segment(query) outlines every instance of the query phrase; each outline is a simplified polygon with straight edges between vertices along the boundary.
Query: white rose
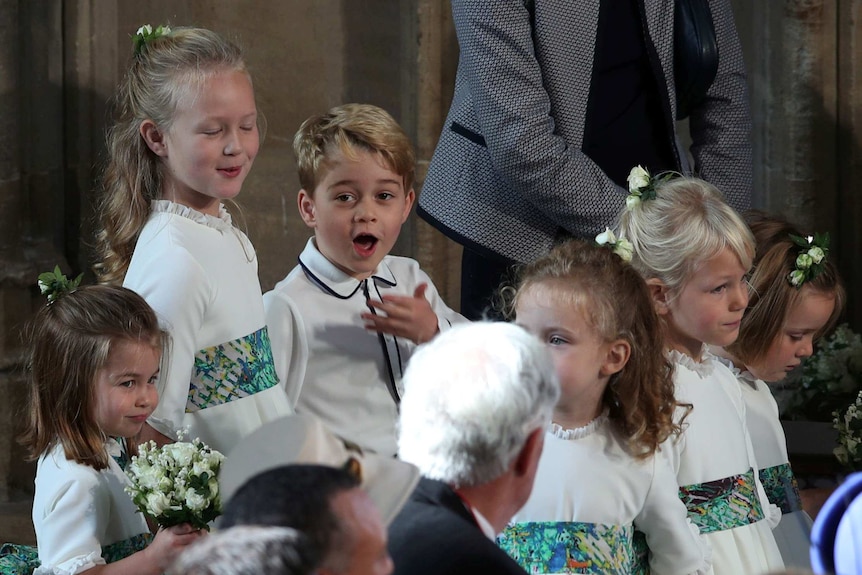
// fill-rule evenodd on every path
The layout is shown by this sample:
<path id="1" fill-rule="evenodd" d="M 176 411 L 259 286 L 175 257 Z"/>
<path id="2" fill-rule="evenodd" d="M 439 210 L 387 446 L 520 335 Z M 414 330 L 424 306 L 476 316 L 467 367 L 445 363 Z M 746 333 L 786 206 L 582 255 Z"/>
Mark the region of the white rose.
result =
<path id="1" fill-rule="evenodd" d="M 799 270 L 795 270 L 790 273 L 789 278 L 791 284 L 798 287 L 804 280 L 805 275 L 803 271 Z"/>
<path id="2" fill-rule="evenodd" d="M 595 241 L 600 245 L 615 244 L 617 240 L 613 232 L 610 228 L 606 227 L 605 231 L 596 236 Z"/>
<path id="3" fill-rule="evenodd" d="M 163 493 L 154 492 L 147 495 L 146 499 L 148 515 L 149 514 L 154 517 L 157 517 L 163 514 L 171 505 L 170 499 Z"/>
<path id="4" fill-rule="evenodd" d="M 151 490 L 157 489 L 164 478 L 165 478 L 163 470 L 157 467 L 146 466 L 148 467 L 141 469 L 137 476 L 137 483 L 143 488 Z"/>
<path id="5" fill-rule="evenodd" d="M 620 238 L 616 245 L 614 251 L 623 261 L 627 262 L 631 262 L 633 255 L 633 245 L 629 241 L 624 238 Z"/>
<path id="6" fill-rule="evenodd" d="M 639 196 L 633 195 L 629 195 L 626 199 L 626 207 L 629 211 L 634 210 L 641 201 Z"/>
<path id="7" fill-rule="evenodd" d="M 192 511 L 199 511 L 205 508 L 207 504 L 206 498 L 199 494 L 193 489 L 187 489 L 185 496 L 185 501 L 186 507 Z"/>
<path id="8" fill-rule="evenodd" d="M 217 480 L 213 476 L 208 482 L 208 486 L 210 494 L 210 497 L 216 497 L 219 493 L 219 485 Z"/>
<path id="9" fill-rule="evenodd" d="M 815 246 L 808 250 L 807 254 L 815 264 L 819 264 L 825 256 L 825 254 L 821 248 Z"/>
<path id="10" fill-rule="evenodd" d="M 796 266 L 799 270 L 803 270 L 807 269 L 812 265 L 813 261 L 811 257 L 806 253 L 799 255 L 796 260 Z"/>
<path id="11" fill-rule="evenodd" d="M 137 30 L 136 35 L 149 35 L 152 33 L 152 29 L 151 25 L 147 24 L 143 25 Z"/>
<path id="12" fill-rule="evenodd" d="M 631 170 L 627 178 L 629 189 L 630 192 L 634 192 L 642 188 L 649 186 L 650 182 L 650 175 L 642 166 L 638 165 Z"/>
<path id="13" fill-rule="evenodd" d="M 168 445 L 163 448 L 165 451 L 176 464 L 179 467 L 188 467 L 192 462 L 196 452 L 195 446 L 190 443 L 181 442 Z"/>

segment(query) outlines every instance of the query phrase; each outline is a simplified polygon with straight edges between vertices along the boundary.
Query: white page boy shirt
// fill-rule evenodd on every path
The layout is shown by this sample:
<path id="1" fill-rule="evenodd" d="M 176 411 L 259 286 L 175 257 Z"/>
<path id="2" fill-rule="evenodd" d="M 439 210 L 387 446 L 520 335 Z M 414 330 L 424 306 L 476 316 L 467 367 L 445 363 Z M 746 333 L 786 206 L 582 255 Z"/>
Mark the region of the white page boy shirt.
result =
<path id="1" fill-rule="evenodd" d="M 437 316 L 440 332 L 466 319 L 446 306 L 430 279 L 413 259 L 387 255 L 368 279 L 357 280 L 339 269 L 319 252 L 312 237 L 299 257 L 299 265 L 263 297 L 277 373 L 297 411 L 314 415 L 336 434 L 358 444 L 361 448 L 393 456 L 397 452 L 395 430 L 398 414 L 398 404 L 403 391 L 400 377 L 417 345 L 408 339 L 375 333 L 365 329 L 361 314 L 373 313 L 366 300 L 380 301 L 387 295 L 411 296 L 420 283 L 428 284 L 425 296 Z"/>

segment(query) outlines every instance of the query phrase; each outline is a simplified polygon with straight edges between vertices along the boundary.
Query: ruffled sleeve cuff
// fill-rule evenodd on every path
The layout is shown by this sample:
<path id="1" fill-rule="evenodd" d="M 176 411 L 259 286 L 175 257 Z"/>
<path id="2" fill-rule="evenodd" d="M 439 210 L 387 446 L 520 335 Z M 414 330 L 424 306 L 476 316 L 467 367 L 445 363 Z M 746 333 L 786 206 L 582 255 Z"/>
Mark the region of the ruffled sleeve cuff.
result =
<path id="1" fill-rule="evenodd" d="M 701 566 L 694 572 L 694 575 L 713 575 L 712 560 L 713 562 L 713 551 L 711 546 L 705 537 L 700 534 L 700 530 L 694 523 L 687 519 L 688 527 L 692 532 L 699 544 L 700 550 L 703 558 Z"/>
<path id="2" fill-rule="evenodd" d="M 39 567 L 34 571 L 33 575 L 76 575 L 94 567 L 98 565 L 103 565 L 106 563 L 99 552 L 93 552 L 72 558 L 53 566 L 47 566 L 43 565 Z"/>

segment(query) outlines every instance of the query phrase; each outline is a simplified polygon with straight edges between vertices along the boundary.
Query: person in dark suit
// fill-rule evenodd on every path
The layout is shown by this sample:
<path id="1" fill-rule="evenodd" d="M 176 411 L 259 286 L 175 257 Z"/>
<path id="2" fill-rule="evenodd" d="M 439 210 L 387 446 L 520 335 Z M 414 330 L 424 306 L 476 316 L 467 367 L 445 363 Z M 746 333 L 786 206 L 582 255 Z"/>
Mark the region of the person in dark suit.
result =
<path id="1" fill-rule="evenodd" d="M 730 205 L 741 212 L 750 206 L 753 184 L 751 125 L 745 69 L 730 0 L 705 0 L 693 3 L 705 6 L 715 34 L 717 58 L 715 74 L 704 95 L 689 103 L 675 73 L 675 7 L 681 0 L 593 0 L 574 3 L 551 0 L 451 0 L 453 19 L 460 50 L 453 100 L 419 197 L 417 214 L 464 247 L 460 313 L 471 320 L 481 317 L 493 292 L 512 264 L 531 262 L 560 241 L 571 237 L 592 238 L 613 223 L 626 198 L 626 177 L 633 166 L 642 165 L 653 174 L 668 170 L 698 175 L 722 191 Z M 684 148 L 676 120 L 687 117 L 691 146 Z"/>
<path id="2" fill-rule="evenodd" d="M 395 566 L 394 575 L 524 574 L 524 570 L 494 543 L 494 538 L 529 497 L 550 416 L 560 392 L 550 356 L 540 341 L 515 324 L 482 322 L 454 327 L 420 348 L 406 369 L 399 424 L 398 457 L 419 467 L 423 479 L 389 527 L 389 550 Z"/>

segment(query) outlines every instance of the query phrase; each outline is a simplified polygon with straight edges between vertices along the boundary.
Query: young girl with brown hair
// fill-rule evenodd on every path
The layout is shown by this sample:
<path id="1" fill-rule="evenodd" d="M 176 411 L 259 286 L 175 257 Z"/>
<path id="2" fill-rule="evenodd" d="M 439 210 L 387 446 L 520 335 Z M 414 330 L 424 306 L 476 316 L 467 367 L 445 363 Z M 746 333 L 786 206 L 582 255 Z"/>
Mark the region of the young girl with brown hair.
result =
<path id="1" fill-rule="evenodd" d="M 784 431 L 780 423 L 778 407 L 767 383 L 780 381 L 812 353 L 815 341 L 833 328 L 844 308 L 845 292 L 827 245 L 818 245 L 826 237 L 802 235 L 790 222 L 758 212 L 749 214 L 748 223 L 756 241 L 756 255 L 750 275 L 750 296 L 737 341 L 715 352 L 727 359 L 741 386 L 746 409 L 746 418 L 760 477 L 770 502 L 778 506 L 783 514 L 780 522 L 773 532 L 787 566 L 810 568 L 809 543 L 811 520 L 802 508 L 796 480 L 790 467 Z"/>
<path id="2" fill-rule="evenodd" d="M 136 454 L 135 438 L 159 401 L 156 386 L 164 337 L 152 310 L 141 297 L 130 290 L 111 286 L 87 286 L 58 296 L 35 316 L 29 336 L 30 352 L 29 420 L 22 440 L 32 459 L 38 460 L 32 513 L 41 565 L 35 570 L 36 575 L 112 574 L 161 574 L 182 548 L 196 540 L 201 534 L 187 524 L 160 530 L 153 539 L 145 521 L 123 488 L 130 483 L 121 468 L 131 455 Z"/>
<path id="3" fill-rule="evenodd" d="M 524 268 L 509 305 L 515 321 L 543 340 L 550 349 L 561 384 L 561 397 L 555 408 L 531 496 L 499 540 L 502 546 L 530 573 L 579 572 L 578 567 L 601 573 L 633 573 L 645 568 L 635 530 L 645 533 L 649 552 L 649 567 L 653 573 L 673 574 L 708 573 L 711 556 L 678 497 L 675 475 L 665 459 L 658 452 L 660 444 L 680 432 L 680 425 L 671 419 L 680 405 L 674 399 L 670 365 L 662 353 L 662 330 L 643 280 L 634 269 L 609 249 L 572 240 Z"/>

